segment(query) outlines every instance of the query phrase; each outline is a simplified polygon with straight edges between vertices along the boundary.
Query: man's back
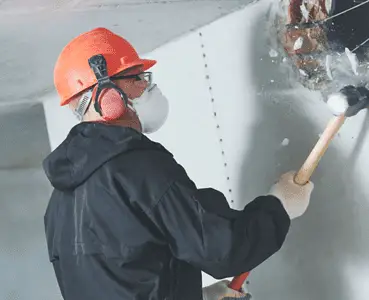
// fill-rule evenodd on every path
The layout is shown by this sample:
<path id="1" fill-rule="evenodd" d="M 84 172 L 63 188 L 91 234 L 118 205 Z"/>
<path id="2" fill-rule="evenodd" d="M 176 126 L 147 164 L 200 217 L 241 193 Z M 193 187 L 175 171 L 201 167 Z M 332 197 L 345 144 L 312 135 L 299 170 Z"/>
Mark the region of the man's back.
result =
<path id="1" fill-rule="evenodd" d="M 99 135 L 105 138 L 110 135 L 103 135 L 110 126 L 98 124 L 84 124 L 79 126 L 73 139 L 65 144 L 69 151 L 58 151 L 44 163 L 48 171 L 48 165 L 56 164 L 59 170 L 54 178 L 54 184 L 59 184 L 62 190 L 54 189 L 45 217 L 45 222 L 50 258 L 53 263 L 64 296 L 66 300 L 121 299 L 170 299 L 173 294 L 175 267 L 185 263 L 179 263 L 171 254 L 168 244 L 147 215 L 170 184 L 168 178 L 160 177 L 158 170 L 152 169 L 153 165 L 161 165 L 165 169 L 165 163 L 172 161 L 172 156 L 161 147 L 145 139 L 138 133 L 128 128 L 113 128 L 119 131 L 118 135 L 111 135 L 119 140 L 106 141 L 102 138 L 99 145 L 94 143 L 88 146 L 96 148 L 86 153 L 81 152 L 83 146 L 72 143 L 83 142 L 77 136 L 83 136 L 85 144 L 95 139 L 99 141 Z M 199 298 L 201 294 L 200 270 L 186 266 L 188 270 L 185 283 L 189 284 L 191 293 L 196 296 L 196 284 Z M 81 155 L 78 159 L 81 165 L 71 163 L 68 167 L 63 160 L 72 159 L 74 155 Z M 101 154 L 94 157 L 92 153 Z M 63 152 L 66 156 L 60 157 Z M 96 126 L 104 132 L 97 130 Z"/>

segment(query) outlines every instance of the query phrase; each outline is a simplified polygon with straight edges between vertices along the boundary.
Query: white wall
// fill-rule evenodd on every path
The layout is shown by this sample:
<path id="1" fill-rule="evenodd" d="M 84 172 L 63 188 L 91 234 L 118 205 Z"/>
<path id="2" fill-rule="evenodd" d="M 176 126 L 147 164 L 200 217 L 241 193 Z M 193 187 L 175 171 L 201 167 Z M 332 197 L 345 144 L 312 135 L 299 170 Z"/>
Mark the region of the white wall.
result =
<path id="1" fill-rule="evenodd" d="M 147 55 L 158 60 L 158 64 L 153 68 L 155 79 L 171 102 L 170 117 L 163 129 L 149 137 L 161 142 L 171 151 L 199 186 L 212 186 L 224 192 L 233 207 L 240 208 L 257 196 L 266 193 L 275 179 L 284 171 L 299 168 L 331 116 L 319 94 L 307 91 L 298 85 L 283 66 L 282 57 L 269 58 L 270 42 L 266 37 L 269 30 L 267 20 L 268 0 L 254 4 L 160 48 Z M 256 299 L 299 299 L 366 300 L 369 290 L 364 284 L 369 275 L 369 190 L 365 176 L 368 167 L 369 138 L 365 135 L 369 120 L 363 112 L 347 122 L 327 153 L 313 177 L 315 188 L 309 209 L 305 216 L 293 222 L 286 242 L 281 251 L 251 273 L 250 288 Z M 74 123 L 66 119 L 56 121 L 56 99 L 44 104 L 52 149 L 61 142 L 68 130 Z M 288 146 L 280 145 L 284 138 L 291 140 Z M 204 275 L 205 284 L 212 283 L 212 278 Z M 64 125 L 63 134 L 55 128 Z"/>
<path id="2" fill-rule="evenodd" d="M 49 95 L 42 99 L 42 102 L 44 107 L 46 124 L 47 124 L 49 141 L 51 150 L 53 150 L 65 139 L 69 132 L 72 127 L 78 124 L 78 120 L 67 106 L 61 107 L 59 105 L 59 99 L 57 93 Z"/>

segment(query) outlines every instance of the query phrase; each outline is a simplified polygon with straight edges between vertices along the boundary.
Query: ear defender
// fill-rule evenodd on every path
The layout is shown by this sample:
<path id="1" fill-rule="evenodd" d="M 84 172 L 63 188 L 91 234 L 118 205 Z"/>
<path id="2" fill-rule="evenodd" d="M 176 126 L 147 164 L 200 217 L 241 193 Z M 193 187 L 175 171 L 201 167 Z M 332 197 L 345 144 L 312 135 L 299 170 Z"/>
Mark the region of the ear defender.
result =
<path id="1" fill-rule="evenodd" d="M 92 69 L 97 80 L 97 88 L 95 88 L 94 105 L 95 111 L 99 113 L 103 118 L 104 120 L 109 121 L 115 120 L 120 118 L 124 115 L 128 108 L 128 98 L 126 94 L 111 80 L 108 74 L 106 60 L 103 55 L 99 54 L 91 57 L 88 61 L 90 68 Z"/>

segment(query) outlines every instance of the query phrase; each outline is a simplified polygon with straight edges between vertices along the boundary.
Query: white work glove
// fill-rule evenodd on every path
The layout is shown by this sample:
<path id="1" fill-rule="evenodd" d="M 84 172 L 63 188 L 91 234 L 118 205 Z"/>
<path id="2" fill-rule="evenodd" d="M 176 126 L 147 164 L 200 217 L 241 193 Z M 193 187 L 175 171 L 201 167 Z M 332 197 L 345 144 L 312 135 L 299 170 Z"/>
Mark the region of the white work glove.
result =
<path id="1" fill-rule="evenodd" d="M 243 292 L 239 292 L 232 289 L 228 288 L 230 281 L 226 280 L 222 280 L 215 283 L 202 289 L 203 296 L 203 300 L 247 300 L 251 299 L 251 295 Z"/>
<path id="2" fill-rule="evenodd" d="M 274 196 L 278 198 L 287 212 L 291 220 L 295 218 L 299 217 L 305 213 L 309 204 L 311 194 L 314 188 L 314 184 L 310 181 L 306 184 L 302 186 L 295 183 L 294 181 L 294 177 L 296 173 L 293 170 L 282 175 L 278 181 L 273 185 L 269 193 L 269 194 Z"/>

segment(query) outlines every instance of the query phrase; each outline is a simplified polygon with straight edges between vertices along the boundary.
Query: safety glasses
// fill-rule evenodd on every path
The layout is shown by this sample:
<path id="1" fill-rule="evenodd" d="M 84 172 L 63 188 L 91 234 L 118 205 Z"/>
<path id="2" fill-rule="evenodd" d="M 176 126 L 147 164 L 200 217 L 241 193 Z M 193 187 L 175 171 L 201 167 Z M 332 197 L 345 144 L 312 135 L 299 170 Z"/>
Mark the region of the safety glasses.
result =
<path id="1" fill-rule="evenodd" d="M 126 75 L 119 75 L 111 76 L 111 80 L 120 80 L 129 79 L 133 79 L 136 81 L 141 81 L 143 80 L 147 82 L 149 87 L 150 86 L 152 85 L 152 72 L 142 72 L 138 74 Z"/>

